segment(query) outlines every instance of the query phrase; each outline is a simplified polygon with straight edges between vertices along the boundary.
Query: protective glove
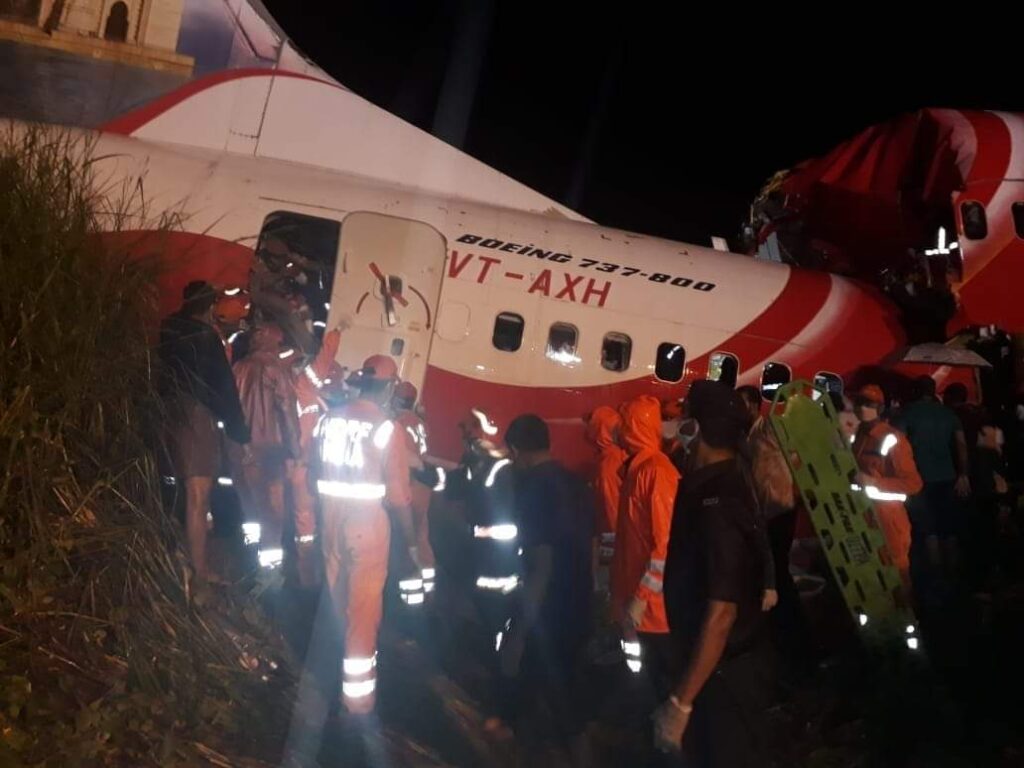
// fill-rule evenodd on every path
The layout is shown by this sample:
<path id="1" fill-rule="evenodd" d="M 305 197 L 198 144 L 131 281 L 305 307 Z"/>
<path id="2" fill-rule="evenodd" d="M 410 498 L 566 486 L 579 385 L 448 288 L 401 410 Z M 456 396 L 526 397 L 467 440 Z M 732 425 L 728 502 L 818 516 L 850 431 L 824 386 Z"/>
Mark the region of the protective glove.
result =
<path id="1" fill-rule="evenodd" d="M 655 747 L 662 752 L 677 752 L 681 750 L 682 740 L 692 712 L 692 705 L 684 705 L 673 695 L 659 707 L 653 715 Z"/>

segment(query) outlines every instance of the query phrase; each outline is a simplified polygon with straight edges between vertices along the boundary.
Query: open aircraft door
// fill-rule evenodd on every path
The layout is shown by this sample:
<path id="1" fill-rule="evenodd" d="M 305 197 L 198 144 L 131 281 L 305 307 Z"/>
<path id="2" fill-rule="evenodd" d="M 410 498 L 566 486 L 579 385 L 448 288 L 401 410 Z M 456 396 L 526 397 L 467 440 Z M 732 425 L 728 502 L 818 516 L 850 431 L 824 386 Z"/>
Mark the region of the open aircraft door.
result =
<path id="1" fill-rule="evenodd" d="M 339 266 L 336 272 L 328 317 L 328 327 L 335 327 L 344 319 L 351 327 L 343 333 L 337 360 L 350 371 L 358 369 L 366 358 L 374 354 L 389 354 L 397 363 L 400 377 L 421 389 L 426 370 L 439 298 L 446 255 L 446 240 L 435 228 L 418 221 L 366 212 L 354 212 L 342 219 L 339 251 Z"/>

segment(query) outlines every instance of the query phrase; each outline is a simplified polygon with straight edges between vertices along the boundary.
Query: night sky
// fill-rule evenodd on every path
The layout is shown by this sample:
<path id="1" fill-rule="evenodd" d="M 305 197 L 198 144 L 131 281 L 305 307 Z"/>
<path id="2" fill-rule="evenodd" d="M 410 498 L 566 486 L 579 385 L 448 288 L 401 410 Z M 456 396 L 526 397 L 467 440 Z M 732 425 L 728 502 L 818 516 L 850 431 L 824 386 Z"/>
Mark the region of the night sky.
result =
<path id="1" fill-rule="evenodd" d="M 717 18 L 644 13 L 639 3 L 616 3 L 613 11 L 568 15 L 561 4 L 471 0 L 430 3 L 383 0 L 368 3 L 265 0 L 268 8 L 301 50 L 352 90 L 405 119 L 448 140 L 484 162 L 603 224 L 707 245 L 710 234 L 735 235 L 757 190 L 774 172 L 824 152 L 872 124 L 927 105 L 1024 111 L 1021 39 L 1015 20 L 987 17 L 972 31 L 972 20 L 962 6 L 955 19 L 932 6 L 925 19 L 892 20 L 872 17 L 868 6 L 821 5 L 821 10 L 784 19 L 742 10 L 740 4 L 720 4 L 726 13 Z"/>

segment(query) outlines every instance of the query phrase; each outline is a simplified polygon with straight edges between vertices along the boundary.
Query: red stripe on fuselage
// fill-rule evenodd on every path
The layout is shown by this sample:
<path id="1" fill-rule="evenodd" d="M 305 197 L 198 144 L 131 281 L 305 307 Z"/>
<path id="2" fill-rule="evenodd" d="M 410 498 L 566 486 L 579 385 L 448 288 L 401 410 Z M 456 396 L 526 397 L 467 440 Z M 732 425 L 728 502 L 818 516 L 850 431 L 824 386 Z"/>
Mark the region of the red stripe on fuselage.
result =
<path id="1" fill-rule="evenodd" d="M 256 68 L 230 69 L 217 72 L 190 82 L 152 101 L 137 109 L 113 119 L 100 127 L 100 131 L 129 135 L 172 108 L 195 95 L 223 83 L 241 79 L 256 77 L 280 77 L 307 80 L 342 89 L 339 85 L 308 75 L 280 70 Z"/>

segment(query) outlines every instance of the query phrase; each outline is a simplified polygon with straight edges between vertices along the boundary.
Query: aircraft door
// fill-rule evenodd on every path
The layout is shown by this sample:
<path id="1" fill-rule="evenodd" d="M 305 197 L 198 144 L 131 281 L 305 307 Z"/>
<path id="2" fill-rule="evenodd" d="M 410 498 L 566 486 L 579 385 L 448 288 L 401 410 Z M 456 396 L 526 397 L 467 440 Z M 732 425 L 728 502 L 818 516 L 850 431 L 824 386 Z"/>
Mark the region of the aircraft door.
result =
<path id="1" fill-rule="evenodd" d="M 334 328 L 343 318 L 351 324 L 343 334 L 338 356 L 339 363 L 352 371 L 358 369 L 366 358 L 374 354 L 386 354 L 395 359 L 401 377 L 421 389 L 426 370 L 439 299 L 446 254 L 446 240 L 436 229 L 419 221 L 366 212 L 348 214 L 342 221 L 339 260 L 333 287 L 327 325 Z"/>

